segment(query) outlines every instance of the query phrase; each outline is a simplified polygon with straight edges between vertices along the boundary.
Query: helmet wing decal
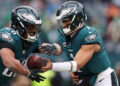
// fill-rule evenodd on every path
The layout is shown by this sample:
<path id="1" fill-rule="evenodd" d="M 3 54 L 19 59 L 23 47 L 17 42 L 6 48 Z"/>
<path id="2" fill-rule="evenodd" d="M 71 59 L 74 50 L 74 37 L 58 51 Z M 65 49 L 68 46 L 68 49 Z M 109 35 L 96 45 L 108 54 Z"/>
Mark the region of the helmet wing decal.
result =
<path id="1" fill-rule="evenodd" d="M 41 24 L 43 22 L 40 20 L 36 20 L 35 16 L 31 15 L 33 14 L 23 13 L 25 14 L 18 13 L 19 17 L 25 20 L 33 22 L 36 24 Z"/>
<path id="2" fill-rule="evenodd" d="M 67 14 L 71 13 L 75 11 L 77 7 L 71 7 L 73 8 L 64 9 L 59 16 L 56 17 L 57 20 L 61 19 L 61 18 Z"/>

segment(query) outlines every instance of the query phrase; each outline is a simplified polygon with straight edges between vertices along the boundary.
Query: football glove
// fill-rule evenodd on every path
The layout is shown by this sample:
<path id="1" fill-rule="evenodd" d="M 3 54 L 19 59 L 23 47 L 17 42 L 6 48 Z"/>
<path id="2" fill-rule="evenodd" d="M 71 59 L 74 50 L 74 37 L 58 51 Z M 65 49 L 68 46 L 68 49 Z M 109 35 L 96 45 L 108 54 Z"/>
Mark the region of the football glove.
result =
<path id="1" fill-rule="evenodd" d="M 40 71 L 35 70 L 31 70 L 29 76 L 28 74 L 28 78 L 32 80 L 33 81 L 38 81 L 36 82 L 44 81 L 45 78 L 46 80 L 46 78 L 42 76 L 38 73 Z"/>
<path id="2" fill-rule="evenodd" d="M 39 49 L 43 49 L 44 50 L 44 54 L 45 54 L 49 56 L 53 54 L 57 49 L 55 45 L 53 44 L 49 44 L 51 45 L 47 45 L 45 46 L 39 45 Z"/>

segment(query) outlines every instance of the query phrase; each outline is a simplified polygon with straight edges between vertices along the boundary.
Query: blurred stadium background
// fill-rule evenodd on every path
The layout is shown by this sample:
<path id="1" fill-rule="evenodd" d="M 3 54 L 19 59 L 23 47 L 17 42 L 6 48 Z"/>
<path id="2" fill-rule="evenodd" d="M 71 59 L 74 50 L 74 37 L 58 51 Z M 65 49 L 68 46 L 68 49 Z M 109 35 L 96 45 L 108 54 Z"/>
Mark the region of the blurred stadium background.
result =
<path id="1" fill-rule="evenodd" d="M 95 27 L 96 27 L 101 34 L 102 37 L 104 41 L 105 47 L 107 51 L 113 65 L 113 68 L 119 68 L 120 66 L 120 1 L 118 0 L 75 0 L 84 4 L 88 16 L 88 20 L 86 23 Z M 55 17 L 55 13 L 60 4 L 68 0 L 0 0 L 0 28 L 7 26 L 9 26 L 10 22 L 10 18 L 11 10 L 17 6 L 22 5 L 29 5 L 36 9 L 40 14 L 43 22 L 41 36 L 42 42 L 60 42 L 58 41 L 59 37 L 57 35 L 57 23 Z M 50 76 L 49 82 L 45 82 L 48 83 L 49 83 L 49 85 L 45 85 L 43 84 L 39 85 L 39 84 L 32 83 L 32 86 L 71 86 L 72 83 L 71 80 L 69 73 L 61 72 L 62 73 L 49 72 L 47 76 L 53 74 L 53 76 Z M 18 77 L 14 78 L 11 85 L 9 84 L 6 86 L 30 86 L 31 83 L 23 77 L 17 76 Z M 54 57 L 56 56 L 47 57 L 49 58 L 53 61 L 59 61 L 68 60 L 66 56 L 65 58 L 65 52 L 63 52 L 60 56 Z M 24 84 L 22 83 L 21 85 L 20 79 L 24 80 Z"/>

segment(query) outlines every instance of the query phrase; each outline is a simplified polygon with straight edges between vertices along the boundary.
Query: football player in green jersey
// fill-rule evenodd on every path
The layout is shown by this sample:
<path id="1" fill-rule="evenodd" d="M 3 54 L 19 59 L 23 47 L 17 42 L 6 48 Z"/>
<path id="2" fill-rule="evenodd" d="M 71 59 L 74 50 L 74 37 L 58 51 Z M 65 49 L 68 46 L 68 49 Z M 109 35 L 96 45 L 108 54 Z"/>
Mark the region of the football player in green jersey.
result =
<path id="1" fill-rule="evenodd" d="M 39 52 L 38 47 L 41 43 L 40 38 L 38 34 L 41 24 L 41 20 L 37 11 L 34 9 L 28 6 L 19 6 L 12 10 L 11 17 L 11 27 L 5 27 L 1 29 L 0 30 L 0 86 L 4 86 L 4 84 L 7 84 L 15 75 L 15 73 L 17 73 L 25 76 L 26 77 L 39 82 L 39 81 L 43 81 L 44 77 L 40 76 L 37 72 L 33 71 L 30 71 L 25 67 L 21 65 L 23 64 L 25 59 L 32 53 L 35 52 Z"/>
<path id="2" fill-rule="evenodd" d="M 104 48 L 104 47 L 101 36 L 100 35 L 97 30 L 93 27 L 83 24 L 83 21 L 87 20 L 87 16 L 84 9 L 83 5 L 81 3 L 74 1 L 70 1 L 63 3 L 57 11 L 56 16 L 57 19 L 59 24 L 61 25 L 61 29 L 59 29 L 60 32 L 61 46 L 54 44 L 43 44 L 44 47 L 40 47 L 46 50 L 45 54 L 46 53 L 51 54 L 56 54 L 56 55 L 60 54 L 61 49 L 64 49 L 67 53 L 68 56 L 70 60 L 69 62 L 59 62 L 53 63 L 48 59 L 46 59 L 47 63 L 47 65 L 41 68 L 44 70 L 42 71 L 46 71 L 51 69 L 55 71 L 67 71 L 71 72 L 71 75 L 75 84 L 75 86 L 119 86 L 118 83 L 118 81 L 116 75 L 114 71 L 111 67 L 111 63 L 107 54 Z"/>

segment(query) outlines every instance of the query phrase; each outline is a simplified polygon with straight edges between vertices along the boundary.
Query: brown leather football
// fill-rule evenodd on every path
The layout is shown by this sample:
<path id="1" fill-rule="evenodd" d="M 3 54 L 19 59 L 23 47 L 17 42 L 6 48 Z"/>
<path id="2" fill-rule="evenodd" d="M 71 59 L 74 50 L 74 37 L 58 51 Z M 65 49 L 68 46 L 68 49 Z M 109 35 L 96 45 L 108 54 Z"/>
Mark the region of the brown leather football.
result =
<path id="1" fill-rule="evenodd" d="M 39 55 L 33 55 L 29 56 L 29 57 L 27 61 L 27 67 L 30 69 L 40 69 L 43 65 L 44 67 L 44 62 L 42 57 Z"/>

